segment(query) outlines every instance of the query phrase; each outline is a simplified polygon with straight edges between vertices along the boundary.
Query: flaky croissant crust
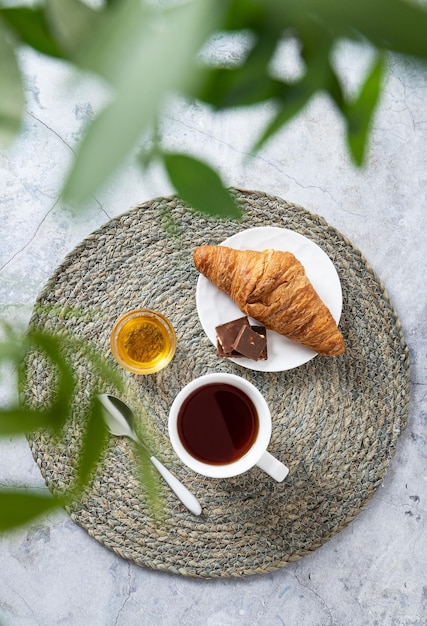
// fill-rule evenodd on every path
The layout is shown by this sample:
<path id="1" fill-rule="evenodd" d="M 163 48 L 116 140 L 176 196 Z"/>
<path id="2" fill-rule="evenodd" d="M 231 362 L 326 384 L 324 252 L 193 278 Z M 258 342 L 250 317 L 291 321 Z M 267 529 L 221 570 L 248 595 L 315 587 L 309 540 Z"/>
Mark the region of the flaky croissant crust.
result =
<path id="1" fill-rule="evenodd" d="M 242 312 L 263 323 L 266 327 L 315 350 L 319 355 L 330 356 L 342 354 L 345 350 L 343 337 L 329 310 L 317 293 L 306 275 L 304 267 L 291 252 L 268 249 L 263 251 L 237 250 L 224 246 L 214 246 L 204 245 L 195 249 L 193 255 L 195 266 L 210 281 L 232 298 Z"/>

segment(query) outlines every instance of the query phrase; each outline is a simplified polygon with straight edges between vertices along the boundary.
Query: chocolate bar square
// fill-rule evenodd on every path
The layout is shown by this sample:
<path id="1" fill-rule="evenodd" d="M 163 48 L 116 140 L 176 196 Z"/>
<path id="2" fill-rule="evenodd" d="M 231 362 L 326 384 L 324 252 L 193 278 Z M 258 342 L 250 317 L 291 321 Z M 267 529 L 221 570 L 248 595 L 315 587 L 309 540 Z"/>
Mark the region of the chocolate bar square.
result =
<path id="1" fill-rule="evenodd" d="M 261 335 L 249 326 L 244 325 L 241 329 L 231 347 L 234 350 L 246 357 L 255 361 L 259 359 L 266 346 L 266 336 Z"/>
<path id="2" fill-rule="evenodd" d="M 233 348 L 232 345 L 242 327 L 249 327 L 249 321 L 247 317 L 242 317 L 231 321 L 230 321 L 216 327 L 217 341 L 221 348 L 221 352 L 225 355 L 232 352 Z"/>
<path id="3" fill-rule="evenodd" d="M 219 341 L 218 339 L 217 342 L 217 355 L 218 357 L 237 358 L 241 357 L 242 359 L 243 355 L 233 350 L 226 352 L 223 350 L 222 346 Z"/>
<path id="4" fill-rule="evenodd" d="M 258 358 L 258 360 L 267 360 L 268 356 L 267 346 L 267 342 L 266 327 L 264 326 L 259 326 L 251 325 L 252 330 L 253 330 L 264 338 L 265 338 L 265 347 L 264 349 Z"/>

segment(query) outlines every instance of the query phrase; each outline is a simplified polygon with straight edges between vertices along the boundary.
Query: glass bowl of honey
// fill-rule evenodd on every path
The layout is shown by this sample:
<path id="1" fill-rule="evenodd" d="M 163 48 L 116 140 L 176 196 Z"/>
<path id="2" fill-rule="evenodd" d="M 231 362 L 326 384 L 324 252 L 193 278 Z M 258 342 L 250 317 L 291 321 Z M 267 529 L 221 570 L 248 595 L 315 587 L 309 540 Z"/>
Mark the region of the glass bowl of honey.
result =
<path id="1" fill-rule="evenodd" d="M 164 368 L 174 356 L 176 348 L 176 335 L 173 327 L 168 319 L 160 313 L 149 309 L 136 309 L 123 314 L 118 318 L 113 327 L 110 339 L 111 350 L 118 363 L 125 369 L 136 374 L 149 374 L 157 372 Z"/>

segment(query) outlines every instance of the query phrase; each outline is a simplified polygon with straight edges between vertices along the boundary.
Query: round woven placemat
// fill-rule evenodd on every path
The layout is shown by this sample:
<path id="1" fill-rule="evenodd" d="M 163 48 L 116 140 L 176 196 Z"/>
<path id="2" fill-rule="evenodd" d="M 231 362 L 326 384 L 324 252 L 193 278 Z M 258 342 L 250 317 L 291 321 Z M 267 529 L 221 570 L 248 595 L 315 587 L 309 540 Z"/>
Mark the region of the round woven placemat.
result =
<path id="1" fill-rule="evenodd" d="M 73 520 L 104 546 L 140 565 L 190 576 L 209 577 L 241 576 L 272 571 L 313 551 L 346 526 L 361 511 L 383 479 L 401 431 L 407 420 L 409 393 L 409 360 L 399 321 L 379 279 L 358 250 L 346 238 L 320 218 L 301 207 L 263 193 L 232 190 L 245 213 L 242 223 L 201 217 L 188 210 L 176 197 L 158 198 L 133 208 L 89 236 L 68 256 L 38 298 L 32 324 L 47 330 L 70 331 L 94 344 L 112 361 L 108 340 L 113 323 L 123 311 L 143 306 L 158 309 L 170 318 L 177 332 L 178 348 L 172 363 L 160 373 L 141 378 L 122 372 L 148 410 L 147 427 L 155 439 L 159 458 L 196 494 L 203 506 L 202 516 L 194 517 L 166 488 L 163 518 L 156 521 L 140 492 L 131 442 L 112 437 L 92 485 L 82 500 L 69 511 Z M 343 289 L 343 310 L 340 326 L 348 348 L 344 356 L 330 358 L 318 357 L 297 369 L 277 373 L 254 372 L 216 357 L 215 350 L 203 332 L 194 306 L 198 274 L 192 263 L 192 248 L 203 243 L 218 243 L 241 229 L 269 224 L 293 230 L 313 240 L 329 255 L 337 269 Z M 222 481 L 200 477 L 181 465 L 167 440 L 167 420 L 169 407 L 179 389 L 195 377 L 211 371 L 232 371 L 252 381 L 263 392 L 272 411 L 273 433 L 269 450 L 288 465 L 291 473 L 283 483 L 277 484 L 256 467 L 240 477 Z M 92 388 L 99 383 L 87 362 L 76 351 L 74 367 L 78 377 L 74 413 L 60 440 L 42 432 L 29 438 L 32 453 L 51 491 L 59 492 L 71 482 L 83 426 L 81 415 Z M 30 401 L 39 402 L 48 395 L 49 377 L 43 365 L 34 366 L 26 389 Z"/>

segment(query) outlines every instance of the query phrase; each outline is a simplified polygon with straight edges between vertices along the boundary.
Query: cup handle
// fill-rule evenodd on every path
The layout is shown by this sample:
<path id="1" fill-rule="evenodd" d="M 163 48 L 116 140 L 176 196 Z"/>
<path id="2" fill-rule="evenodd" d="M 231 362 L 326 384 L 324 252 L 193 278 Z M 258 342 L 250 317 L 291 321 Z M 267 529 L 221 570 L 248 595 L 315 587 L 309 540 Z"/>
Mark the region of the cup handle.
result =
<path id="1" fill-rule="evenodd" d="M 267 451 L 265 451 L 260 459 L 257 463 L 257 465 L 274 479 L 278 482 L 282 482 L 285 479 L 289 472 L 289 469 L 282 463 Z"/>

